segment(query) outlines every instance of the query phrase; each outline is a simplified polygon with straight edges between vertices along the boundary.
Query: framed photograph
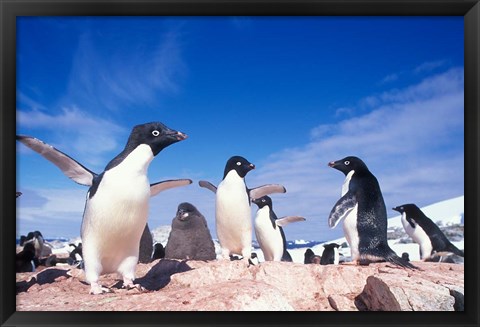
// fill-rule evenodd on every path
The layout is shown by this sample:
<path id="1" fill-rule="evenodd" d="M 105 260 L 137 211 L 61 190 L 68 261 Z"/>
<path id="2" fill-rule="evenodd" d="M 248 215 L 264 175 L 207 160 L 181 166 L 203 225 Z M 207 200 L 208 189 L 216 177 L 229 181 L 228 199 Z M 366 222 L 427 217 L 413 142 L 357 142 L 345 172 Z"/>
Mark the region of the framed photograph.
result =
<path id="1" fill-rule="evenodd" d="M 375 324 L 478 325 L 478 286 L 478 226 L 478 186 L 480 4 L 476 1 L 343 1 L 339 0 L 238 2 L 232 1 L 96 1 L 70 0 L 55 2 L 42 1 L 1 2 L 1 174 L 2 192 L 0 318 L 2 326 L 53 325 L 371 325 Z M 173 238 L 175 222 L 186 219 L 186 207 L 202 220 L 214 257 L 236 260 L 212 264 L 191 255 L 152 262 L 153 243 L 164 245 Z M 462 263 L 430 269 L 418 235 L 407 229 L 401 205 L 415 204 L 447 234 Z M 369 226 L 350 225 L 347 193 L 356 172 L 371 176 L 377 186 L 379 196 L 360 201 L 381 201 Z M 108 257 L 122 256 L 108 273 L 90 271 L 85 278 L 81 258 L 69 255 L 84 239 L 97 244 Z M 43 259 L 68 268 L 36 270 L 27 253 L 19 269 L 19 255 L 26 238 L 39 238 L 50 252 Z M 385 262 L 357 266 L 359 243 L 368 238 L 390 249 L 370 255 Z M 221 188 L 233 189 L 240 182 L 242 193 L 232 203 L 246 202 L 233 210 L 239 217 L 221 211 Z M 342 268 L 319 266 L 305 273 L 308 249 L 325 260 L 329 243 L 336 243 L 331 259 Z M 249 246 L 225 245 L 229 230 L 242 230 Z M 140 250 L 140 263 L 127 264 L 141 232 L 149 245 Z M 177 253 L 198 236 L 198 230 L 175 243 Z M 131 199 L 102 207 L 102 199 L 126 198 Z M 88 215 L 97 209 L 104 219 L 98 224 Z M 290 261 L 288 269 L 275 265 L 278 260 Z M 240 211 L 249 216 L 248 223 L 242 223 Z M 282 251 L 269 246 L 277 241 Z M 123 276 L 113 274 L 116 269 L 124 271 Z M 359 216 L 358 196 L 354 213 Z M 139 224 L 129 218 L 143 217 Z"/>

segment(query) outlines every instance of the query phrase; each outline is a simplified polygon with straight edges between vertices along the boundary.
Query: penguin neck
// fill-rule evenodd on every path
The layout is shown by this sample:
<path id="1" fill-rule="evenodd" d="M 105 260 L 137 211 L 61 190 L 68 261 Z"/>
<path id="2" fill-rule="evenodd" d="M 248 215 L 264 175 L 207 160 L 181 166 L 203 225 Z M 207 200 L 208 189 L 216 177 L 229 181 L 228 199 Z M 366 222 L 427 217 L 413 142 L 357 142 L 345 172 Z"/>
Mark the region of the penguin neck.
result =
<path id="1" fill-rule="evenodd" d="M 146 175 L 149 165 L 154 157 L 151 149 L 149 145 L 145 144 L 141 144 L 132 150 L 128 154 L 123 152 L 116 157 L 112 162 L 119 158 L 119 157 L 124 159 L 109 169 L 119 169 L 127 171 L 131 173 Z"/>
<path id="2" fill-rule="evenodd" d="M 237 172 L 235 170 L 231 170 L 225 175 L 224 180 L 226 183 L 245 184 L 244 178 L 239 176 Z"/>
<path id="3" fill-rule="evenodd" d="M 352 177 L 355 172 L 355 170 L 351 170 L 346 176 L 345 180 L 342 186 L 342 196 L 346 194 L 348 192 L 349 188 L 350 181 Z"/>

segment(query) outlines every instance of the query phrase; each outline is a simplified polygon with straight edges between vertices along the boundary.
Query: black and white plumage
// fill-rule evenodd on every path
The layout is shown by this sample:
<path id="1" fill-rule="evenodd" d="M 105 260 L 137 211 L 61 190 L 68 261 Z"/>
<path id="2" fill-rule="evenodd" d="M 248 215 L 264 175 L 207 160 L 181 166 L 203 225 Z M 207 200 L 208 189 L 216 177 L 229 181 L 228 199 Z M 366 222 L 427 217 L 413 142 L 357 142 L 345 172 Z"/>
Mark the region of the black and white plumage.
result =
<path id="1" fill-rule="evenodd" d="M 420 256 L 421 259 L 425 259 L 432 255 L 435 252 L 450 252 L 463 257 L 464 253 L 451 243 L 445 235 L 435 223 L 423 213 L 421 209 L 414 204 L 403 204 L 392 209 L 402 214 L 401 220 L 405 230 L 410 237 L 417 243 L 419 244 Z"/>
<path id="2" fill-rule="evenodd" d="M 339 244 L 334 243 L 331 243 L 327 244 L 323 244 L 324 250 L 321 257 L 320 264 L 323 265 L 327 265 L 331 264 L 338 265 L 339 263 L 339 254 L 338 247 L 339 249 Z"/>
<path id="3" fill-rule="evenodd" d="M 227 162 L 224 170 L 223 179 L 217 188 L 212 184 L 206 181 L 200 181 L 199 185 L 210 190 L 216 194 L 216 201 L 215 205 L 216 213 L 216 231 L 222 250 L 222 258 L 229 259 L 232 254 L 240 255 L 247 261 L 251 257 L 252 235 L 251 206 L 251 198 L 259 198 L 265 195 L 273 193 L 285 193 L 286 191 L 283 186 L 275 184 L 270 184 L 251 189 L 248 189 L 244 179 L 247 173 L 256 167 L 246 159 L 240 156 L 233 156 Z"/>
<path id="4" fill-rule="evenodd" d="M 399 257 L 389 246 L 387 240 L 387 214 L 385 205 L 378 181 L 370 171 L 362 160 L 354 156 L 350 156 L 340 160 L 331 162 L 327 165 L 344 173 L 346 178 L 342 188 L 342 195 L 331 210 L 328 220 L 328 224 L 330 228 L 336 227 L 339 222 L 343 220 L 343 227 L 344 233 L 351 250 L 352 260 L 355 263 L 385 260 L 400 266 L 415 269 L 416 267 Z"/>
<path id="5" fill-rule="evenodd" d="M 295 216 L 290 216 L 279 218 L 277 216 L 273 210 L 273 204 L 271 198 L 268 196 L 264 196 L 260 198 L 251 200 L 258 206 L 254 222 L 255 232 L 257 241 L 264 255 L 265 261 L 284 261 L 291 262 L 293 261 L 287 249 L 287 244 L 284 231 L 282 227 L 292 222 L 305 221 L 305 217 Z"/>
<path id="6" fill-rule="evenodd" d="M 81 228 L 81 233 L 86 280 L 91 284 L 90 294 L 99 294 L 110 290 L 97 283 L 101 274 L 117 272 L 123 276 L 124 286 L 128 288 L 141 286 L 132 284 L 135 277 L 135 269 L 138 259 L 140 238 L 146 225 L 150 198 L 160 192 L 169 188 L 191 184 L 191 179 L 171 180 L 152 184 L 148 182 L 147 171 L 150 163 L 161 150 L 172 144 L 187 138 L 185 134 L 171 129 L 159 122 L 153 122 L 140 125 L 134 127 L 122 152 L 112 159 L 101 174 L 97 174 L 88 169 L 64 153 L 45 143 L 35 138 L 27 136 L 17 136 L 17 140 L 37 152 L 60 168 L 64 174 L 76 182 L 82 185 L 90 186 L 87 195 Z"/>
<path id="7" fill-rule="evenodd" d="M 152 255 L 151 260 L 152 261 L 159 259 L 161 259 L 165 257 L 165 250 L 164 246 L 160 243 L 155 243 L 153 246 L 153 251 Z"/>
<path id="8" fill-rule="evenodd" d="M 304 256 L 304 264 L 320 264 L 321 258 L 321 256 L 315 254 L 312 249 L 309 248 L 305 251 Z"/>
<path id="9" fill-rule="evenodd" d="M 215 247 L 205 218 L 194 205 L 184 202 L 179 204 L 177 212 L 172 221 L 171 229 L 165 249 L 165 258 L 178 259 L 201 260 L 216 260 Z"/>
<path id="10" fill-rule="evenodd" d="M 35 262 L 34 264 L 35 256 L 35 248 L 33 244 L 34 243 L 26 243 L 23 248 L 20 252 L 16 254 L 16 259 L 15 263 L 16 271 L 17 273 L 28 272 L 34 272 L 35 270 Z"/>

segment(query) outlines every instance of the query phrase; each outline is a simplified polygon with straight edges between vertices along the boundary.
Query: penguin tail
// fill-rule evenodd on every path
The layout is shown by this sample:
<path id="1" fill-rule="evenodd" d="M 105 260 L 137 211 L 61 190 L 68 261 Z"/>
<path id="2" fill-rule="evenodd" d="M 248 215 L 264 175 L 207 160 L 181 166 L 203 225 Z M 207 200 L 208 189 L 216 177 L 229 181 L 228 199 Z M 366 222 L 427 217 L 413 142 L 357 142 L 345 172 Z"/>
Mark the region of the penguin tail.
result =
<path id="1" fill-rule="evenodd" d="M 398 256 L 394 253 L 389 253 L 385 258 L 385 260 L 394 264 L 398 266 L 400 266 L 404 268 L 407 268 L 415 270 L 419 270 L 420 268 L 414 265 L 409 262 Z"/>
<path id="2" fill-rule="evenodd" d="M 451 243 L 447 249 L 447 251 L 451 252 L 459 256 L 464 257 L 464 252 L 463 250 L 459 250 L 457 247 L 452 244 Z"/>

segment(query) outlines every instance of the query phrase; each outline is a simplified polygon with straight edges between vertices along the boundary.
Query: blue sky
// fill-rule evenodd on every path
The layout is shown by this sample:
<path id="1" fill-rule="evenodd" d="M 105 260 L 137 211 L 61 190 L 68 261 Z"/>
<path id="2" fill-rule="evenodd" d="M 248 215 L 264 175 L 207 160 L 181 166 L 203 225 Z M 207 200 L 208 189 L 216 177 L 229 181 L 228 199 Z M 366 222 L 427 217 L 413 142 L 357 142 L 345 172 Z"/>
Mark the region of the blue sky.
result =
<path id="1" fill-rule="evenodd" d="M 396 215 L 391 207 L 410 202 L 423 206 L 462 195 L 464 191 L 463 17 L 449 17 L 17 17 L 17 133 L 34 136 L 58 148 L 99 174 L 111 159 L 122 150 L 133 125 L 154 121 L 160 121 L 187 134 L 189 138 L 162 151 L 149 166 L 150 182 L 174 178 L 191 178 L 195 183 L 186 187 L 166 191 L 151 199 L 149 223 L 151 228 L 170 224 L 180 202 L 191 202 L 206 216 L 212 235 L 216 237 L 214 218 L 214 194 L 198 186 L 198 180 L 205 179 L 217 185 L 221 180 L 225 163 L 232 155 L 242 155 L 258 167 L 245 178 L 249 188 L 268 183 L 283 183 L 288 193 L 272 196 L 277 216 L 302 215 L 308 220 L 284 227 L 287 239 L 327 240 L 343 236 L 342 227 L 331 230 L 327 225 L 328 214 L 340 195 L 344 174 L 326 166 L 328 162 L 352 155 L 362 158 L 379 181 L 390 217 Z M 17 200 L 17 236 L 38 229 L 47 237 L 78 237 L 87 188 L 73 183 L 52 164 L 19 143 L 17 149 L 17 190 L 24 194 Z"/>

